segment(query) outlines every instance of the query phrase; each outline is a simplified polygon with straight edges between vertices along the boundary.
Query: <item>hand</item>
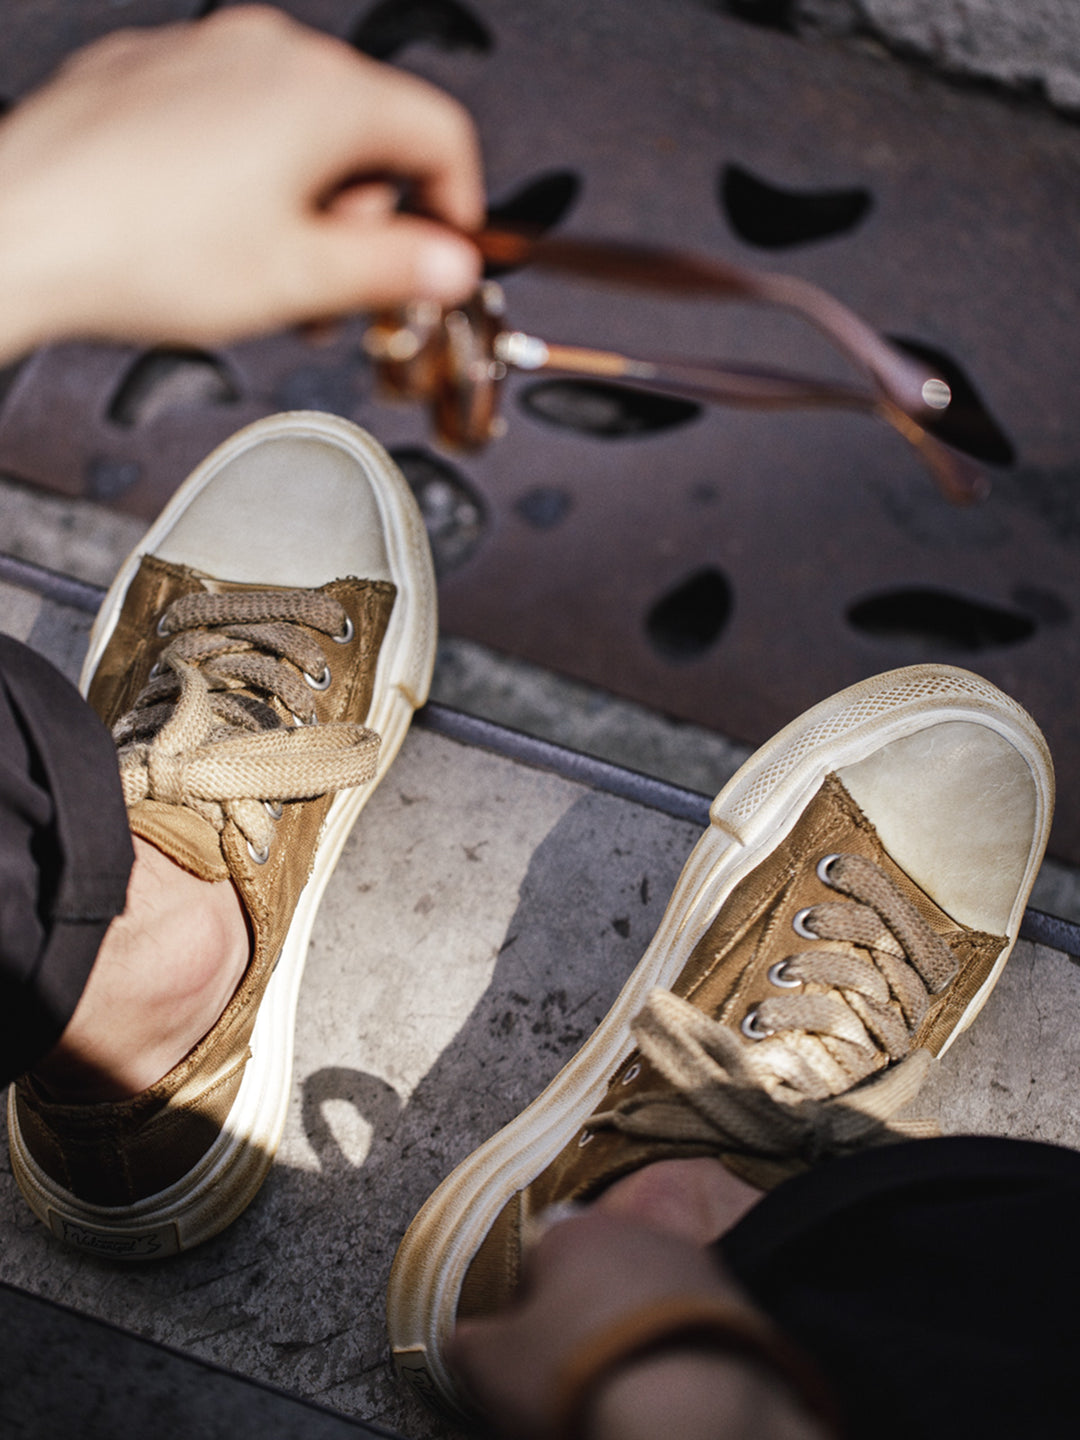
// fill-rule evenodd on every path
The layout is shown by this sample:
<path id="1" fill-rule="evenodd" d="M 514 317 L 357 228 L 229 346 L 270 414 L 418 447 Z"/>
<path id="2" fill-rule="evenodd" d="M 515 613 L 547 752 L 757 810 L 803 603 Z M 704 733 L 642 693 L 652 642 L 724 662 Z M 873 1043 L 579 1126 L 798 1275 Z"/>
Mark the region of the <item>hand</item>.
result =
<path id="1" fill-rule="evenodd" d="M 364 58 L 344 43 L 306 29 L 271 8 L 228 8 L 200 22 L 140 31 L 118 31 L 80 53 L 0 124 L 0 357 L 48 340 L 76 336 L 134 341 L 212 344 L 289 324 L 428 296 L 452 303 L 467 294 L 479 276 L 479 258 L 472 245 L 449 229 L 468 232 L 483 223 L 483 191 L 477 142 L 471 121 L 456 101 L 418 79 Z M 399 183 L 408 184 L 413 207 L 429 218 L 398 213 Z"/>
<path id="2" fill-rule="evenodd" d="M 548 1440 L 554 1423 L 553 1402 L 560 1370 L 591 1336 L 631 1311 L 674 1296 L 718 1301 L 752 1312 L 752 1302 L 720 1268 L 713 1254 L 680 1236 L 593 1209 L 553 1226 L 529 1254 L 520 1300 L 493 1318 L 461 1322 L 451 1339 L 446 1355 L 475 1402 L 502 1432 L 519 1440 Z M 821 1440 L 826 1431 L 795 1402 L 782 1379 L 743 1360 L 717 1352 L 665 1350 L 620 1369 L 603 1384 L 590 1411 L 589 1440 L 652 1440 L 665 1433 L 687 1440 Z"/>

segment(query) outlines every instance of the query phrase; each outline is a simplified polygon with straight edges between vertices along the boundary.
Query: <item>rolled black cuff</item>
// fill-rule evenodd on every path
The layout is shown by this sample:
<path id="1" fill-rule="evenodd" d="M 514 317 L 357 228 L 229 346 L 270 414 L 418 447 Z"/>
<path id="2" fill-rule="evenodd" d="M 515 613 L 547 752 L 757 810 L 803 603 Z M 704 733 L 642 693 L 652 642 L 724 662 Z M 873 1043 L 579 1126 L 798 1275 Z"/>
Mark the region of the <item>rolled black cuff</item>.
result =
<path id="1" fill-rule="evenodd" d="M 74 687 L 51 664 L 19 642 L 0 635 L 0 958 L 0 1080 L 6 1082 L 38 1061 L 58 1039 L 77 1005 L 108 925 L 123 910 L 134 855 L 111 736 Z"/>

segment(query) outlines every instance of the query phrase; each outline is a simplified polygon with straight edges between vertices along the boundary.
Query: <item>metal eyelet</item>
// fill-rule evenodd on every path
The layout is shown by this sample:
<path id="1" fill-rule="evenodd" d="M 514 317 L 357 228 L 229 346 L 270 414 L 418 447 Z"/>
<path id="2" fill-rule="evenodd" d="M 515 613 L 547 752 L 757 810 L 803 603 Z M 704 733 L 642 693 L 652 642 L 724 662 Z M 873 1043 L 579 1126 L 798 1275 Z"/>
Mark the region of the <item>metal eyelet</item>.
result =
<path id="1" fill-rule="evenodd" d="M 159 618 L 156 625 L 156 634 L 160 637 L 164 638 L 172 632 L 167 628 L 166 623 L 167 612 L 163 612 Z"/>
<path id="2" fill-rule="evenodd" d="M 263 865 L 269 860 L 270 850 L 269 846 L 265 846 L 260 850 L 256 850 L 249 839 L 247 843 L 248 852 L 256 865 Z"/>
<path id="3" fill-rule="evenodd" d="M 741 1023 L 740 1027 L 743 1034 L 748 1038 L 756 1041 L 766 1038 L 774 1032 L 761 1026 L 758 1022 L 758 1009 L 755 1007 L 746 1014 Z"/>
<path id="4" fill-rule="evenodd" d="M 355 630 L 353 622 L 350 616 L 346 614 L 344 632 L 340 635 L 334 635 L 332 638 L 335 643 L 342 644 L 347 644 L 354 638 Z"/>
<path id="5" fill-rule="evenodd" d="M 832 864 L 842 857 L 837 853 L 832 853 L 823 857 L 818 863 L 816 870 L 817 876 L 823 883 L 833 889 L 833 887 L 828 875 L 828 871 Z"/>
<path id="6" fill-rule="evenodd" d="M 321 675 L 316 678 L 311 677 L 305 670 L 303 674 L 304 679 L 311 688 L 316 691 L 324 691 L 329 688 L 332 679 L 330 667 L 326 665 Z"/>
<path id="7" fill-rule="evenodd" d="M 641 1071 L 641 1066 L 639 1062 L 634 1062 L 628 1069 L 624 1075 L 621 1082 L 624 1086 L 632 1083 L 639 1075 Z"/>
<path id="8" fill-rule="evenodd" d="M 578 1140 L 578 1148 L 582 1148 L 591 1142 L 594 1137 L 592 1132 L 588 1130 L 584 1130 Z"/>
<path id="9" fill-rule="evenodd" d="M 263 805 L 271 819 L 276 822 L 280 821 L 284 812 L 282 803 L 278 801 L 269 801 L 263 800 Z"/>
<path id="10" fill-rule="evenodd" d="M 767 979 L 771 984 L 780 988 L 799 988 L 803 982 L 797 979 L 785 978 L 787 969 L 790 963 L 788 958 L 772 964 L 767 973 Z"/>
<path id="11" fill-rule="evenodd" d="M 820 939 L 820 936 L 806 925 L 806 918 L 812 911 L 814 907 L 810 906 L 799 910 L 793 918 L 792 927 L 796 934 L 805 939 L 814 940 Z"/>
<path id="12" fill-rule="evenodd" d="M 162 673 L 162 668 L 159 660 L 157 660 L 152 665 L 148 673 L 147 680 L 153 680 L 159 677 Z"/>

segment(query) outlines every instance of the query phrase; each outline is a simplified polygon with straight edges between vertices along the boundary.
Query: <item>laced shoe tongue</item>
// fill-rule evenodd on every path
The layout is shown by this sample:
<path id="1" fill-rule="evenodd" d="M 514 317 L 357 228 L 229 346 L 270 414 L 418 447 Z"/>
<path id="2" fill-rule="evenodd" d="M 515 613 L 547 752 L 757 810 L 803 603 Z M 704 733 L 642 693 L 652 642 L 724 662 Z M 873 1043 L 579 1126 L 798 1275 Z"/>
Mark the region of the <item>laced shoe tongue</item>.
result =
<path id="1" fill-rule="evenodd" d="M 223 855 L 220 836 L 211 824 L 193 811 L 181 805 L 171 805 L 153 800 L 144 800 L 137 803 L 128 810 L 129 823 L 132 833 L 147 841 L 184 869 L 203 880 L 218 881 L 229 879 L 231 873 Z"/>
<path id="2" fill-rule="evenodd" d="M 201 590 L 177 598 L 158 621 L 158 635 L 170 638 L 133 707 L 114 727 L 125 797 L 137 832 L 202 879 L 226 878 L 231 872 L 222 852 L 220 835 L 231 820 L 256 859 L 265 858 L 279 802 L 313 798 L 371 781 L 375 772 L 379 740 L 375 733 L 352 721 L 317 725 L 311 694 L 329 687 L 332 674 L 316 634 L 331 640 L 352 636 L 352 624 L 341 603 L 320 591 Z"/>
<path id="3" fill-rule="evenodd" d="M 639 1049 L 657 1074 L 659 1089 L 636 1094 L 588 1121 L 590 1128 L 612 1128 L 637 1138 L 710 1145 L 722 1151 L 770 1157 L 797 1155 L 810 1162 L 822 1155 L 892 1138 L 931 1133 L 924 1122 L 906 1122 L 893 1118 L 915 1095 L 925 1075 L 930 1055 L 913 1043 L 931 996 L 947 987 L 958 965 L 948 946 L 876 863 L 858 854 L 832 854 L 816 867 L 817 879 L 844 898 L 816 903 L 798 912 L 793 931 L 819 948 L 797 951 L 781 961 L 785 990 L 755 1006 L 741 1027 L 710 1016 L 684 998 L 654 989 L 631 1029 Z"/>

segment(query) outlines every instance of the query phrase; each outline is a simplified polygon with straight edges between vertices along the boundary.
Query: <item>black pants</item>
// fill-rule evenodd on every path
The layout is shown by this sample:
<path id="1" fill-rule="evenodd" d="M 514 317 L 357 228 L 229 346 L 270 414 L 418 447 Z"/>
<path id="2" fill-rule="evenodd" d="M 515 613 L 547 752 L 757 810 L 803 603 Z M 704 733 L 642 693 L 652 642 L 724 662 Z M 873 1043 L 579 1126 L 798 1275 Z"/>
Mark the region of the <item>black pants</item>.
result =
<path id="1" fill-rule="evenodd" d="M 1041 1439 L 1080 1436 L 1080 1229 L 1080 1154 L 1058 1147 L 998 1138 L 956 1137 L 898 1144 L 827 1164 L 776 1189 L 719 1242 L 724 1258 L 756 1300 L 820 1364 L 847 1418 L 851 1440 L 917 1440 L 938 1436 L 952 1440 Z"/>
<path id="2" fill-rule="evenodd" d="M 849 1418 L 851 1436 L 878 1439 L 1080 1436 L 1077 1294 L 1080 1289 L 1080 1154 L 1053 1147 L 1002 1139 L 954 1138 L 897 1145 L 827 1164 L 769 1194 L 721 1243 L 727 1262 L 766 1311 L 819 1360 Z M 10 1079 L 51 1047 L 74 1009 L 109 921 L 123 909 L 132 853 L 112 742 L 75 690 L 47 662 L 15 642 L 0 636 L 0 1063 Z"/>
<path id="3" fill-rule="evenodd" d="M 109 922 L 123 910 L 133 854 L 112 741 L 106 730 L 69 682 L 41 657 L 10 638 L 0 635 L 0 1084 L 27 1069 L 52 1047 L 74 1010 Z"/>

